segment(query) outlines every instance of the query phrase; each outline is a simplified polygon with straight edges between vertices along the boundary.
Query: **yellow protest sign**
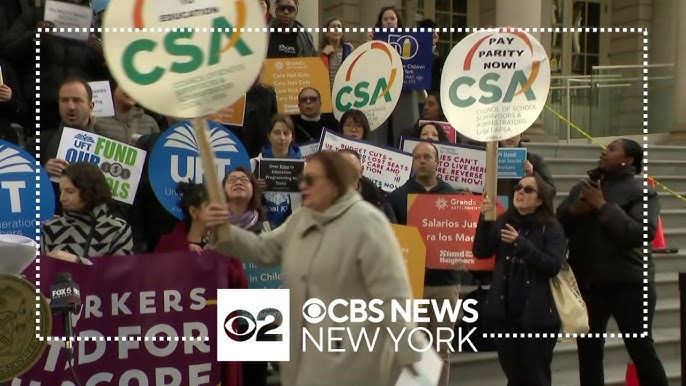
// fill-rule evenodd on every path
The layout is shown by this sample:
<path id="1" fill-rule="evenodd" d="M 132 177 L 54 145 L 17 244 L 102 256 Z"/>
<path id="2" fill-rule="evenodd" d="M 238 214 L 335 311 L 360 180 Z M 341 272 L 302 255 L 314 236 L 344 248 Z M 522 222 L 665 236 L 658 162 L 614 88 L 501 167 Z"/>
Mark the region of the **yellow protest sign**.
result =
<path id="1" fill-rule="evenodd" d="M 332 103 L 329 71 L 319 57 L 309 58 L 282 58 L 265 60 L 261 79 L 263 83 L 271 86 L 276 90 L 278 112 L 284 114 L 300 114 L 298 103 L 298 95 L 303 88 L 310 87 L 317 89 L 321 95 L 322 113 L 332 112 Z"/>
<path id="2" fill-rule="evenodd" d="M 407 269 L 414 298 L 419 299 L 423 297 L 425 271 L 426 247 L 417 228 L 415 227 L 393 224 L 391 224 L 401 248 Z"/>
<path id="3" fill-rule="evenodd" d="M 231 105 L 213 115 L 210 120 L 216 121 L 224 124 L 236 126 L 242 126 L 244 122 L 245 111 L 246 105 L 246 96 L 244 95 Z"/>

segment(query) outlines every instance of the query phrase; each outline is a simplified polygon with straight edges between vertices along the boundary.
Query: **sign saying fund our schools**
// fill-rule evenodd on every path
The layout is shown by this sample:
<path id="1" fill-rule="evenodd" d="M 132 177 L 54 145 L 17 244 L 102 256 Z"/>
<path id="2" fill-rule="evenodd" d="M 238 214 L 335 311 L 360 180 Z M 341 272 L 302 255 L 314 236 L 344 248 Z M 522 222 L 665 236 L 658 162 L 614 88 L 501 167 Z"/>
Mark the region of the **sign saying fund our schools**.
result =
<path id="1" fill-rule="evenodd" d="M 332 111 L 331 91 L 329 71 L 319 57 L 311 58 L 289 58 L 265 59 L 262 76 L 262 82 L 273 87 L 276 93 L 278 112 L 284 114 L 301 114 L 298 105 L 298 96 L 301 90 L 306 87 L 311 87 L 318 90 L 321 96 L 321 113 L 328 113 Z"/>
<path id="2" fill-rule="evenodd" d="M 132 205 L 139 184 L 146 155 L 145 151 L 129 145 L 92 133 L 65 127 L 63 130 L 57 154 L 57 158 L 63 159 L 70 163 L 82 161 L 90 162 L 98 166 L 103 172 L 112 191 L 113 199 Z M 53 182 L 59 182 L 59 178 L 53 177 Z"/>
<path id="3" fill-rule="evenodd" d="M 412 155 L 390 148 L 376 146 L 367 142 L 348 138 L 325 129 L 322 135 L 320 146 L 320 150 L 329 150 L 352 149 L 356 151 L 361 157 L 364 168 L 363 175 L 368 178 L 384 191 L 391 192 L 406 183 L 410 176 L 412 168 Z"/>
<path id="4" fill-rule="evenodd" d="M 460 127 L 460 133 L 474 140 L 484 142 L 505 140 L 523 132 L 534 123 L 545 105 L 550 84 L 550 65 L 545 50 L 535 38 L 526 32 L 516 29 L 502 29 L 497 31 L 483 31 L 475 32 L 464 38 L 452 49 L 445 62 L 441 80 L 441 97 L 442 109 L 448 120 L 454 127 Z"/>
<path id="5" fill-rule="evenodd" d="M 408 225 L 417 227 L 426 245 L 426 267 L 434 269 L 455 269 L 464 267 L 469 270 L 492 270 L 494 265 L 494 258 L 484 259 L 476 259 L 471 252 L 480 212 L 482 196 L 474 195 L 408 194 Z M 498 215 L 505 211 L 499 201 L 496 206 Z"/>
<path id="6" fill-rule="evenodd" d="M 54 215 L 55 207 L 55 196 L 47 174 L 42 167 L 37 167 L 35 158 L 21 148 L 1 139 L 0 141 L 0 234 L 12 234 L 24 236 L 33 239 L 36 234 L 36 221 L 43 221 L 51 219 Z M 37 181 L 40 187 L 36 189 Z M 40 198 L 40 205 L 36 200 Z"/>
<path id="7" fill-rule="evenodd" d="M 248 0 L 200 0 L 188 1 L 118 0 L 115 6 L 109 6 L 104 18 L 103 48 L 108 67 L 119 84 L 140 103 L 152 110 L 165 115 L 187 118 L 200 117 L 213 114 L 232 104 L 250 88 L 258 76 L 267 51 L 268 34 L 245 32 L 244 27 L 264 28 L 265 24 L 264 15 L 257 2 Z"/>
<path id="8" fill-rule="evenodd" d="M 230 285 L 225 260 L 209 250 L 199 256 L 191 251 L 139 256 L 111 256 L 99 257 L 93 266 L 79 265 L 48 258 L 40 258 L 40 291 L 46 298 L 51 296 L 50 288 L 59 272 L 70 272 L 74 283 L 79 286 L 82 305 L 78 313 L 73 316 L 74 346 L 74 360 L 76 372 L 82 385 L 215 385 L 220 383 L 220 366 L 214 341 L 217 335 L 216 310 L 217 288 L 226 288 Z M 64 342 L 51 338 L 42 356 L 33 368 L 14 380 L 12 385 L 74 385 L 68 365 Z M 63 318 L 55 317 L 52 324 L 52 336 L 64 336 Z M 37 265 L 33 264 L 23 272 L 29 278 L 35 277 Z"/>
<path id="9" fill-rule="evenodd" d="M 179 196 L 176 189 L 179 182 L 205 183 L 205 177 L 198 147 L 198 142 L 191 124 L 187 121 L 182 121 L 173 125 L 161 134 L 151 151 L 148 168 L 149 177 L 152 189 L 162 206 L 179 219 L 183 218 L 182 212 L 178 205 Z M 208 120 L 210 143 L 216 157 L 215 161 L 217 170 L 217 174 L 220 180 L 233 169 L 240 166 L 250 169 L 250 160 L 246 150 L 242 144 L 232 132 L 216 122 Z"/>
<path id="10" fill-rule="evenodd" d="M 387 43 L 380 41 L 370 41 L 358 47 L 343 62 L 334 79 L 332 94 L 333 98 L 333 114 L 339 121 L 343 113 L 351 109 L 361 110 L 368 118 L 371 130 L 375 130 L 384 123 L 394 110 L 402 90 L 404 74 L 402 60 L 397 51 Z"/>
<path id="11" fill-rule="evenodd" d="M 468 145 L 432 142 L 439 152 L 440 157 L 437 172 L 439 178 L 456 188 L 466 189 L 475 193 L 481 193 L 484 188 L 486 168 L 486 154 L 485 149 Z M 524 174 L 523 164 L 526 159 L 526 149 L 522 148 L 513 149 L 501 147 L 498 151 L 498 178 L 522 178 Z M 405 152 L 411 153 L 420 140 L 408 138 L 401 138 L 401 149 Z"/>
<path id="12" fill-rule="evenodd" d="M 404 76 L 403 77 L 403 90 L 427 90 L 431 89 L 432 78 L 433 48 L 433 32 L 428 31 L 424 32 L 411 32 L 408 30 L 399 29 L 395 32 L 374 32 L 374 39 L 386 42 L 397 51 L 402 60 Z"/>

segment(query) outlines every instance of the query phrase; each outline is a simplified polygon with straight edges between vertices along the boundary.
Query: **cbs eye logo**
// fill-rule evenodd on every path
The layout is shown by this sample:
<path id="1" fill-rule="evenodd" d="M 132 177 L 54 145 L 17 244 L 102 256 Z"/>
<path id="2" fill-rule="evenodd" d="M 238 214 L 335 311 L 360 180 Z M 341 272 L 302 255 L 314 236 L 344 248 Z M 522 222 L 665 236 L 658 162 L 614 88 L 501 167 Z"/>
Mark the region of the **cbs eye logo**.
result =
<path id="1" fill-rule="evenodd" d="M 283 340 L 282 334 L 274 333 L 269 332 L 280 327 L 283 321 L 283 317 L 280 311 L 274 308 L 265 308 L 258 313 L 257 317 L 245 310 L 239 309 L 233 311 L 224 319 L 224 331 L 227 337 L 236 342 L 245 342 L 253 339 L 257 342 L 262 342 L 273 341 L 279 342 Z"/>

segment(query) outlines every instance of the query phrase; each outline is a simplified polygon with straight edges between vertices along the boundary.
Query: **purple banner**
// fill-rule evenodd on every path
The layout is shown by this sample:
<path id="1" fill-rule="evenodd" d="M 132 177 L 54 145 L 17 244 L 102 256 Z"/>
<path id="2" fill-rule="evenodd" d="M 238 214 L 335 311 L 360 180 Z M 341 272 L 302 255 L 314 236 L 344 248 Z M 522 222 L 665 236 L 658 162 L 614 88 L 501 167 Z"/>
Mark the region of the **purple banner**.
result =
<path id="1" fill-rule="evenodd" d="M 126 385 L 156 385 L 160 386 L 195 385 L 218 385 L 220 380 L 220 365 L 216 360 L 216 300 L 217 288 L 228 288 L 228 267 L 226 259 L 211 252 L 199 256 L 192 252 L 173 253 L 92 258 L 94 265 L 88 266 L 64 262 L 45 257 L 40 257 L 40 290 L 48 299 L 51 285 L 59 272 L 70 272 L 74 282 L 80 287 L 82 306 L 79 314 L 74 316 L 72 325 L 75 336 L 83 339 L 74 343 L 75 369 L 81 384 L 85 386 Z M 12 382 L 12 386 L 76 385 L 67 364 L 64 343 L 50 341 L 39 362 L 27 373 Z M 52 336 L 64 336 L 62 317 L 54 317 Z M 29 281 L 35 282 L 36 268 L 35 263 L 23 273 Z"/>

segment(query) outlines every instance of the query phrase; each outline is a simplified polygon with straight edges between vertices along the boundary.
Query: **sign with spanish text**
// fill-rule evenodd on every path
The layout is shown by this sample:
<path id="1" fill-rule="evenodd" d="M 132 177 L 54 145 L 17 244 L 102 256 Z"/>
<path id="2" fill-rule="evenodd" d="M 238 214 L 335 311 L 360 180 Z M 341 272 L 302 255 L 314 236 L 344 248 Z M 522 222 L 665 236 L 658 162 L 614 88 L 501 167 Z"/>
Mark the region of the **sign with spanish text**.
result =
<path id="1" fill-rule="evenodd" d="M 353 149 L 361 156 L 364 169 L 363 175 L 373 181 L 378 187 L 387 192 L 391 192 L 406 183 L 410 176 L 412 168 L 412 155 L 394 149 L 377 146 L 367 142 L 348 138 L 340 134 L 325 129 L 323 133 L 320 145 L 320 150 L 328 150 Z"/>
<path id="2" fill-rule="evenodd" d="M 450 123 L 460 127 L 460 133 L 473 140 L 485 142 L 506 140 L 523 132 L 533 124 L 540 114 L 546 102 L 550 84 L 550 65 L 545 49 L 532 35 L 520 29 L 504 28 L 497 30 L 487 30 L 475 32 L 462 39 L 451 51 L 445 62 L 441 80 L 441 100 L 442 110 Z"/>
<path id="3" fill-rule="evenodd" d="M 93 109 L 92 115 L 96 117 L 110 117 L 115 116 L 115 109 L 113 101 L 113 91 L 111 88 L 109 81 L 88 82 L 92 90 L 94 108 Z"/>
<path id="4" fill-rule="evenodd" d="M 183 118 L 203 117 L 214 114 L 233 104 L 249 90 L 260 73 L 267 51 L 269 33 L 244 32 L 245 27 L 265 28 L 264 13 L 255 1 L 198 0 L 192 1 L 164 1 L 118 0 L 115 6 L 108 7 L 103 23 L 103 52 L 110 72 L 120 85 L 143 106 L 160 114 Z"/>
<path id="5" fill-rule="evenodd" d="M 182 212 L 178 205 L 179 196 L 176 189 L 179 182 L 206 183 L 205 175 L 194 129 L 188 121 L 180 121 L 161 133 L 150 154 L 148 172 L 152 189 L 162 206 L 173 215 L 179 219 L 183 218 Z M 218 176 L 220 180 L 233 169 L 240 166 L 251 170 L 250 160 L 247 151 L 237 137 L 228 129 L 214 121 L 208 121 L 210 143 L 215 156 L 215 162 Z"/>
<path id="6" fill-rule="evenodd" d="M 216 336 L 217 288 L 229 287 L 226 259 L 212 251 L 205 251 L 200 257 L 192 251 L 126 256 L 100 256 L 94 265 L 75 264 L 41 256 L 39 272 L 35 262 L 23 272 L 31 280 L 40 273 L 40 292 L 49 299 L 52 285 L 59 272 L 69 272 L 80 289 L 82 305 L 73 320 L 75 370 L 83 385 L 219 385 L 221 372 L 214 341 Z M 51 339 L 38 362 L 28 371 L 12 381 L 11 385 L 74 385 L 73 376 L 69 366 L 64 340 Z M 51 336 L 58 337 L 64 336 L 63 317 L 54 317 Z M 13 321 L 20 324 L 21 315 Z"/>
<path id="7" fill-rule="evenodd" d="M 423 298 L 424 283 L 425 275 L 426 246 L 417 228 L 412 226 L 408 226 L 395 224 L 390 224 L 400 245 L 405 265 L 408 273 L 413 296 L 416 300 Z"/>
<path id="8" fill-rule="evenodd" d="M 73 3 L 55 0 L 47 0 L 45 4 L 43 20 L 52 22 L 56 28 L 65 29 L 64 31 L 52 32 L 53 35 L 71 39 L 84 40 L 88 40 L 89 36 L 89 30 L 91 26 L 93 14 L 92 7 L 73 4 Z"/>
<path id="9" fill-rule="evenodd" d="M 386 42 L 397 51 L 402 60 L 404 76 L 403 77 L 403 91 L 408 90 L 430 90 L 432 85 L 433 43 L 433 31 L 419 32 L 417 29 L 409 30 L 398 29 L 394 32 L 374 32 L 374 39 Z"/>
<path id="10" fill-rule="evenodd" d="M 210 119 L 218 122 L 225 125 L 239 126 L 243 126 L 246 106 L 246 96 L 244 95 L 231 105 L 225 108 L 213 115 Z"/>
<path id="11" fill-rule="evenodd" d="M 14 234 L 34 239 L 36 235 L 36 221 L 45 221 L 53 218 L 55 211 L 55 195 L 47 173 L 42 167 L 36 165 L 36 159 L 22 148 L 4 140 L 0 140 L 0 214 L 0 234 Z M 40 189 L 35 189 L 38 182 Z M 40 206 L 36 203 L 40 200 Z"/>
<path id="12" fill-rule="evenodd" d="M 56 157 L 65 160 L 69 163 L 83 161 L 95 164 L 102 170 L 111 189 L 113 199 L 132 205 L 138 187 L 147 152 L 138 148 L 92 133 L 65 127 L 63 131 Z M 55 182 L 59 182 L 59 178 L 51 178 Z"/>
<path id="13" fill-rule="evenodd" d="M 450 143 L 458 143 L 458 138 L 457 131 L 449 122 L 437 121 L 419 120 L 419 127 L 425 124 L 430 123 L 434 123 L 440 125 L 440 127 L 446 134 Z"/>
<path id="14" fill-rule="evenodd" d="M 385 122 L 394 110 L 402 91 L 404 74 L 402 60 L 398 52 L 387 43 L 380 41 L 369 41 L 355 49 L 344 61 L 335 76 L 332 90 L 333 102 L 333 112 L 336 119 L 340 121 L 343 114 L 350 109 L 359 109 L 367 116 L 371 130 L 375 130 Z"/>
<path id="15" fill-rule="evenodd" d="M 476 259 L 471 252 L 480 212 L 482 196 L 474 195 L 408 194 L 408 225 L 417 227 L 426 245 L 426 267 L 434 269 L 445 269 L 450 270 L 464 267 L 469 270 L 493 270 L 495 259 Z M 497 202 L 497 214 L 504 213 L 503 205 Z"/>
<path id="16" fill-rule="evenodd" d="M 321 112 L 328 113 L 332 112 L 331 89 L 329 71 L 319 57 L 301 58 L 282 58 L 265 60 L 262 76 L 262 82 L 273 87 L 276 91 L 278 112 L 284 114 L 301 114 L 298 105 L 298 95 L 303 88 L 311 87 L 319 91 L 322 105 Z"/>
<path id="17" fill-rule="evenodd" d="M 266 181 L 267 186 L 263 192 L 299 192 L 299 176 L 303 173 L 304 165 L 304 160 L 278 159 L 260 159 L 258 165 L 258 178 Z"/>

